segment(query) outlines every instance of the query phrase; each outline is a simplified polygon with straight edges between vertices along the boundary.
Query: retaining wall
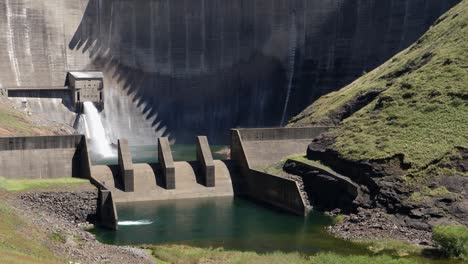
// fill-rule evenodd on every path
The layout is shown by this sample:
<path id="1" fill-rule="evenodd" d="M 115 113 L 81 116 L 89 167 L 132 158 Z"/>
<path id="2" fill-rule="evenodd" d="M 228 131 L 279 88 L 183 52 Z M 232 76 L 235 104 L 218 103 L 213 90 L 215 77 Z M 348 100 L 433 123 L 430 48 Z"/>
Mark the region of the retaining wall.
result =
<path id="1" fill-rule="evenodd" d="M 303 215 L 307 213 L 305 202 L 301 196 L 299 187 L 294 180 L 278 176 L 265 173 L 255 168 L 259 161 L 265 159 L 270 162 L 277 162 L 283 157 L 298 151 L 306 152 L 307 144 L 314 138 L 330 128 L 328 127 L 309 127 L 305 128 L 269 128 L 247 129 L 235 129 L 231 130 L 231 158 L 236 161 L 240 174 L 239 184 L 240 188 L 240 193 L 254 199 L 294 213 Z"/>
<path id="2" fill-rule="evenodd" d="M 323 132 L 327 131 L 330 127 L 322 126 L 324 127 L 311 127 L 289 128 L 254 128 L 234 129 L 239 131 L 242 141 L 251 141 L 274 140 L 284 140 L 307 139 L 312 139 L 318 136 Z"/>
<path id="3" fill-rule="evenodd" d="M 74 177 L 86 177 L 86 173 L 83 169 L 83 164 L 80 157 L 82 153 L 81 148 L 83 146 L 84 136 L 80 135 L 66 135 L 62 136 L 46 136 L 24 137 L 0 137 L 0 177 L 11 178 L 51 178 Z"/>
<path id="4" fill-rule="evenodd" d="M 253 199 L 269 204 L 292 213 L 302 215 L 306 214 L 305 204 L 301 196 L 296 182 L 292 180 L 280 177 L 255 170 L 249 170 L 249 173 L 244 176 L 245 178 L 246 193 Z"/>
<path id="5" fill-rule="evenodd" d="M 8 97 L 19 97 L 48 98 L 61 98 L 63 99 L 71 97 L 71 90 L 67 87 L 17 87 L 13 88 L 5 88 Z"/>
<path id="6" fill-rule="evenodd" d="M 106 189 L 99 189 L 98 197 L 97 215 L 99 219 L 99 225 L 106 228 L 114 230 L 118 230 L 118 218 L 116 206 L 112 196 L 112 192 Z"/>

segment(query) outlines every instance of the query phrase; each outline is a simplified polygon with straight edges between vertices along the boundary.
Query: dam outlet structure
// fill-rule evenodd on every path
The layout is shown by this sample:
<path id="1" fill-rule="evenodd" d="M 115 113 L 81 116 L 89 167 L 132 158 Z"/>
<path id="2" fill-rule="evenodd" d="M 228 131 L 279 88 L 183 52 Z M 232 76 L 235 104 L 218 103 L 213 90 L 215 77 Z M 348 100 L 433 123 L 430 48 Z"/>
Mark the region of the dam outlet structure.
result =
<path id="1" fill-rule="evenodd" d="M 84 122 L 82 122 L 86 136 L 90 142 L 91 146 L 91 150 L 94 154 L 104 158 L 115 156 L 114 152 L 108 139 L 102 123 L 101 117 L 96 107 L 93 102 L 89 101 L 82 102 L 83 116 Z"/>
<path id="2" fill-rule="evenodd" d="M 357 185 L 344 176 L 318 168 L 306 169 L 317 173 L 309 175 L 296 175 L 288 173 L 270 173 L 264 169 L 291 155 L 301 154 L 305 156 L 308 144 L 323 132 L 327 131 L 330 127 L 306 127 L 304 128 L 264 128 L 232 129 L 231 134 L 231 159 L 221 160 L 214 159 L 206 136 L 197 136 L 196 141 L 196 159 L 191 161 L 180 161 L 174 159 L 168 137 L 158 137 L 157 162 L 134 163 L 127 139 L 119 139 L 117 146 L 118 163 L 114 165 L 100 165 L 92 163 L 92 147 L 85 135 L 21 137 L 0 137 L 0 177 L 11 178 L 45 178 L 74 177 L 87 179 L 98 188 L 98 198 L 97 215 L 101 226 L 112 229 L 118 229 L 117 205 L 124 203 L 200 198 L 241 196 L 301 216 L 308 215 L 317 201 L 332 206 L 349 206 L 354 200 L 364 198 Z M 296 167 L 309 166 L 308 164 L 295 164 Z M 335 189 L 340 191 L 340 195 L 334 195 Z M 329 201 L 323 201 L 322 196 Z"/>

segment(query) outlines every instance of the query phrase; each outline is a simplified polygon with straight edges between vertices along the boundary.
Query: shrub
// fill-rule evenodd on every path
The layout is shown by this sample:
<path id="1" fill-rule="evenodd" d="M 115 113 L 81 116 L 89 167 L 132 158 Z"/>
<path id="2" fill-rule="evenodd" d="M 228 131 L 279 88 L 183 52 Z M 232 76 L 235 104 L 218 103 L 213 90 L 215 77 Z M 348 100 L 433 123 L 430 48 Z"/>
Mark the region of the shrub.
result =
<path id="1" fill-rule="evenodd" d="M 335 216 L 333 220 L 334 225 L 335 224 L 338 224 L 346 220 L 346 215 L 340 214 L 336 216 Z"/>
<path id="2" fill-rule="evenodd" d="M 468 227 L 460 225 L 446 225 L 442 226 L 438 226 L 434 228 L 432 236 L 434 241 L 439 245 L 442 251 L 446 256 L 454 258 L 459 258 L 464 260 L 468 260 Z"/>

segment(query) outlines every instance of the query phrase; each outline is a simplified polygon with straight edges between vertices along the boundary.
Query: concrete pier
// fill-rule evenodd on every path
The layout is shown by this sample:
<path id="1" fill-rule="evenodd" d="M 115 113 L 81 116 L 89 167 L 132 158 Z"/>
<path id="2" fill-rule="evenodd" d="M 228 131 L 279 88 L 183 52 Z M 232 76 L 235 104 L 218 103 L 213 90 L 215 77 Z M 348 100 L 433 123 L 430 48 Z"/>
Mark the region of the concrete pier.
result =
<path id="1" fill-rule="evenodd" d="M 166 189 L 176 189 L 175 173 L 176 167 L 175 169 L 171 148 L 167 137 L 158 138 L 158 159 L 160 163 L 163 172 L 164 184 Z"/>
<path id="2" fill-rule="evenodd" d="M 137 164 L 132 164 L 130 152 L 128 150 L 128 144 L 126 140 L 119 140 L 119 164 L 110 166 L 98 165 L 91 167 L 92 182 L 101 189 L 105 189 L 111 191 L 113 195 L 113 200 L 117 203 L 128 202 L 182 199 L 208 197 L 233 196 L 234 192 L 231 175 L 227 161 L 213 160 L 210 148 L 206 137 L 201 136 L 197 138 L 197 161 L 174 161 L 169 142 L 167 138 L 158 138 L 159 144 L 158 149 L 159 163 Z M 133 176 L 133 190 L 128 189 L 124 180 L 129 174 L 129 168 L 132 168 Z"/>
<path id="3" fill-rule="evenodd" d="M 114 230 L 118 230 L 118 219 L 116 207 L 112 197 L 112 192 L 105 189 L 101 190 L 101 188 L 98 193 L 98 202 L 97 209 L 98 223 L 103 227 L 108 228 Z"/>
<path id="4" fill-rule="evenodd" d="M 118 159 L 119 171 L 123 185 L 123 190 L 126 192 L 133 192 L 135 189 L 134 171 L 132 159 L 128 144 L 128 140 L 124 139 L 120 139 L 118 142 Z"/>
<path id="5" fill-rule="evenodd" d="M 200 168 L 202 179 L 203 184 L 207 187 L 215 187 L 215 167 L 210 147 L 209 148 L 208 140 L 206 136 L 197 136 L 197 160 L 200 164 Z"/>

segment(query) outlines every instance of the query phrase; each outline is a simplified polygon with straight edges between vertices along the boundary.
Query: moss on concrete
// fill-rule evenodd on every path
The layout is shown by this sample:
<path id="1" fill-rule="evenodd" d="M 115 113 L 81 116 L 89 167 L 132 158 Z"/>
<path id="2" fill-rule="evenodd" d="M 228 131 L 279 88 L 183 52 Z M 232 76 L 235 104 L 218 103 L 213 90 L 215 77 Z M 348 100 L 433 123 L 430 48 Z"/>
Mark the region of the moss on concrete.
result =
<path id="1" fill-rule="evenodd" d="M 324 96 L 296 117 L 291 120 L 289 126 L 306 126 L 316 124 L 337 124 L 342 121 L 337 127 L 328 133 L 336 138 L 333 148 L 346 158 L 352 160 L 359 160 L 387 158 L 400 153 L 404 154 L 405 161 L 412 165 L 411 173 L 417 172 L 432 161 L 441 157 L 452 150 L 457 146 L 468 147 L 468 1 L 464 0 L 440 18 L 432 28 L 415 43 L 373 71 L 365 75 L 339 91 Z M 365 98 L 371 91 L 379 95 L 365 103 L 343 116 L 343 111 L 348 111 L 358 98 Z"/>

